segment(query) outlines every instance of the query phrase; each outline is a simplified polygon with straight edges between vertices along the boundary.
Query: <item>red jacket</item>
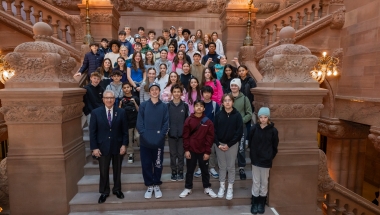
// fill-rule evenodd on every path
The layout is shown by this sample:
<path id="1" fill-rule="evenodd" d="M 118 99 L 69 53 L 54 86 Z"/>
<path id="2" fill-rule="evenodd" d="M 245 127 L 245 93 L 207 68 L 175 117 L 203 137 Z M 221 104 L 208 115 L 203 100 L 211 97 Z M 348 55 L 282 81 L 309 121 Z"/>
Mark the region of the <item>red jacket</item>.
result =
<path id="1" fill-rule="evenodd" d="M 207 120 L 204 124 L 201 125 L 197 131 L 190 136 L 190 134 L 201 122 L 205 114 L 198 118 L 192 113 L 185 121 L 183 131 L 183 146 L 185 151 L 190 151 L 196 153 L 202 154 L 206 154 L 211 155 L 211 147 L 213 143 L 214 139 L 214 126 L 211 120 Z"/>

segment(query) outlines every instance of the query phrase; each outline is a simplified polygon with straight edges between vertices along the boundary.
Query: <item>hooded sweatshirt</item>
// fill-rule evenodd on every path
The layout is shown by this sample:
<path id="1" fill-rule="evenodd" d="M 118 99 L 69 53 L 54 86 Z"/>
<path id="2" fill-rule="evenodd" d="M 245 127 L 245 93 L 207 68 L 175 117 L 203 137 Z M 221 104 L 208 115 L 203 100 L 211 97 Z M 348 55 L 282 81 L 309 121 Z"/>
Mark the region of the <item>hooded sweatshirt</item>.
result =
<path id="1" fill-rule="evenodd" d="M 180 103 L 176 105 L 173 101 L 171 101 L 166 105 L 168 105 L 169 117 L 169 129 L 168 136 L 171 138 L 182 138 L 183 130 L 183 126 L 185 121 L 189 114 L 189 109 L 188 104 L 187 104 L 181 100 L 180 99 Z"/>
<path id="2" fill-rule="evenodd" d="M 243 80 L 241 78 L 241 87 L 240 91 L 246 96 L 247 96 L 250 101 L 251 106 L 252 110 L 253 111 L 254 111 L 254 107 L 252 103 L 254 100 L 254 96 L 249 89 L 254 88 L 257 86 L 255 81 L 252 77 L 248 76 Z"/>
<path id="3" fill-rule="evenodd" d="M 183 146 L 185 151 L 189 151 L 200 154 L 206 154 L 211 155 L 211 147 L 213 143 L 214 137 L 214 127 L 212 122 L 208 119 L 204 124 L 200 124 L 202 120 L 205 116 L 203 113 L 201 117 L 197 117 L 192 113 L 186 120 L 183 129 Z M 192 134 L 190 133 L 198 127 L 198 129 Z"/>
<path id="4" fill-rule="evenodd" d="M 240 113 L 234 108 L 233 109 L 230 113 L 227 113 L 223 107 L 221 111 L 217 113 L 214 120 L 215 138 L 215 142 L 218 147 L 221 143 L 226 144 L 230 147 L 240 141 L 242 136 L 243 136 L 243 121 Z"/>
<path id="5" fill-rule="evenodd" d="M 252 111 L 249 99 L 241 92 L 238 93 L 240 94 L 236 97 L 234 97 L 235 99 L 233 106 L 237 111 L 241 114 L 243 121 L 244 124 L 250 121 L 252 116 Z"/>
<path id="6" fill-rule="evenodd" d="M 155 104 L 149 99 L 148 101 L 141 103 L 139 108 L 137 122 L 136 127 L 140 135 L 140 144 L 145 147 L 155 149 L 159 148 L 163 148 L 165 143 L 165 135 L 167 134 L 169 126 L 169 116 L 168 112 L 167 105 L 159 100 Z"/>
<path id="7" fill-rule="evenodd" d="M 252 165 L 264 168 L 272 168 L 272 162 L 278 151 L 277 147 L 279 142 L 278 133 L 277 129 L 274 127 L 274 123 L 272 123 L 263 128 L 257 122 L 251 129 L 249 137 L 250 156 Z"/>

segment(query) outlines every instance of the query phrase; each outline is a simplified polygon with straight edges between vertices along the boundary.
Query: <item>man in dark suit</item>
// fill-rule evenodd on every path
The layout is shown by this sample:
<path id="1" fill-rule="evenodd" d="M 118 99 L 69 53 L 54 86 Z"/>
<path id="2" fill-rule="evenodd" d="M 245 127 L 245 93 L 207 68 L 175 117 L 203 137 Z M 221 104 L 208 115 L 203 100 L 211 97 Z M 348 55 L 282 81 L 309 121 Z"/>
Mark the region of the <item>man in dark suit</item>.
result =
<path id="1" fill-rule="evenodd" d="M 109 167 L 112 159 L 114 186 L 112 191 L 119 199 L 123 199 L 124 196 L 121 190 L 121 168 L 123 156 L 126 152 L 126 149 L 128 145 L 128 126 L 124 110 L 114 106 L 115 98 L 114 91 L 106 90 L 103 94 L 103 101 L 105 105 L 95 109 L 92 111 L 89 130 L 90 132 L 90 147 L 92 151 L 92 155 L 99 160 L 100 178 L 99 191 L 101 195 L 97 203 L 104 203 L 110 192 L 109 177 Z"/>

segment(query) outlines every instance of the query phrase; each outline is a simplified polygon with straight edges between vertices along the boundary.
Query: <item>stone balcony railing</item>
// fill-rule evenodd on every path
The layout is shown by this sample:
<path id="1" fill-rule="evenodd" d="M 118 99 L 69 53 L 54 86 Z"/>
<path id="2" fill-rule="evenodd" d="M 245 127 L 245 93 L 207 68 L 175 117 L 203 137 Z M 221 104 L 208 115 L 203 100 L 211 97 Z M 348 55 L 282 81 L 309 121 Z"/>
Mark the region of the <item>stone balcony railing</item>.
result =
<path id="1" fill-rule="evenodd" d="M 323 151 L 320 151 L 319 173 L 318 184 L 319 193 L 318 204 L 319 208 L 327 215 L 376 215 L 380 214 L 380 207 L 377 206 L 361 196 L 341 185 L 332 180 L 328 172 L 327 165 L 327 161 L 326 156 Z"/>
<path id="2" fill-rule="evenodd" d="M 63 43 L 68 44 L 80 50 L 80 45 L 82 44 L 83 34 L 83 27 L 79 15 L 70 15 L 48 3 L 41 0 L 1 0 L 0 10 L 31 26 L 32 26 L 37 22 L 42 21 L 48 24 L 52 27 L 53 31 L 53 37 L 62 41 Z"/>

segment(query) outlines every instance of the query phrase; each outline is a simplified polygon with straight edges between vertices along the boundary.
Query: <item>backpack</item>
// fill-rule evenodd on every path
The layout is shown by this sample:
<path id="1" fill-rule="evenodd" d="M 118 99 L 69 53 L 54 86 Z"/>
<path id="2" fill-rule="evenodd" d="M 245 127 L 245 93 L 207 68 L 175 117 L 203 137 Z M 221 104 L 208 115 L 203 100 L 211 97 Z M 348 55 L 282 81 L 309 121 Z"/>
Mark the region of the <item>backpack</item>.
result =
<path id="1" fill-rule="evenodd" d="M 199 128 L 201 125 L 205 124 L 206 121 L 210 119 L 209 118 L 205 116 L 206 117 L 203 117 L 200 123 L 200 125 L 199 123 L 195 129 L 191 131 L 189 136 L 193 135 Z"/>

